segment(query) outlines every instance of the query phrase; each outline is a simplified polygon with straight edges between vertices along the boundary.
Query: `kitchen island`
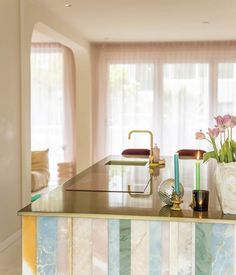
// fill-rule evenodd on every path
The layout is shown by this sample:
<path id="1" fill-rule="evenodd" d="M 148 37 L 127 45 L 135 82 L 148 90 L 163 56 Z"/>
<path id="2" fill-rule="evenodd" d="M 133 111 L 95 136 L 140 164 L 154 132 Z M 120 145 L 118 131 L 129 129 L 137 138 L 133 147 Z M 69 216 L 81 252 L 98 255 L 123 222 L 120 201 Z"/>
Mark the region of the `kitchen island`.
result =
<path id="1" fill-rule="evenodd" d="M 180 180 L 184 186 L 185 192 L 181 206 L 182 211 L 173 211 L 159 200 L 158 188 L 162 181 L 173 176 L 173 162 L 171 158 L 165 157 L 165 164 L 150 171 L 147 159 L 125 159 L 120 156 L 109 156 L 90 167 L 64 184 L 18 212 L 23 217 L 23 274 L 112 274 L 130 275 L 137 274 L 236 274 L 235 254 L 236 250 L 236 215 L 223 215 L 216 194 L 214 186 L 213 168 L 210 163 L 201 167 L 201 178 L 202 188 L 210 190 L 209 212 L 194 212 L 189 206 L 194 186 L 194 160 L 180 160 Z"/>

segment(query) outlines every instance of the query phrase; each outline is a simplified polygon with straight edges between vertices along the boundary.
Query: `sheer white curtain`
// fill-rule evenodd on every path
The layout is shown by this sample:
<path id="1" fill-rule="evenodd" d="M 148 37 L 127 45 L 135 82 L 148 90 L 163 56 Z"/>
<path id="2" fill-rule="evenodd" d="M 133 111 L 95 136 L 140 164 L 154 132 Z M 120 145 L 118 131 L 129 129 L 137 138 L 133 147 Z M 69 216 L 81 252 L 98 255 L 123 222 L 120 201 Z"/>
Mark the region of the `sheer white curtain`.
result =
<path id="1" fill-rule="evenodd" d="M 31 49 L 31 150 L 44 150 L 49 148 L 49 166 L 51 175 L 51 179 L 55 179 L 57 175 L 57 162 L 72 162 L 74 169 L 76 160 L 75 153 L 75 93 L 75 81 L 74 77 L 75 69 L 73 55 L 70 49 L 57 43 L 33 43 Z"/>
<path id="2" fill-rule="evenodd" d="M 218 114 L 230 113 L 236 115 L 236 109 L 235 88 L 236 82 L 236 41 L 223 42 L 156 43 L 118 44 L 94 44 L 94 61 L 95 65 L 94 92 L 94 161 L 108 154 L 120 154 L 123 149 L 134 147 L 149 147 L 149 141 L 142 136 L 133 136 L 131 143 L 128 139 L 128 132 L 133 129 L 151 129 L 154 133 L 154 139 L 160 147 L 162 155 L 169 155 L 181 148 L 199 148 L 206 149 L 206 145 L 195 140 L 194 133 L 200 129 L 207 130 L 208 126 L 213 124 L 213 117 Z"/>

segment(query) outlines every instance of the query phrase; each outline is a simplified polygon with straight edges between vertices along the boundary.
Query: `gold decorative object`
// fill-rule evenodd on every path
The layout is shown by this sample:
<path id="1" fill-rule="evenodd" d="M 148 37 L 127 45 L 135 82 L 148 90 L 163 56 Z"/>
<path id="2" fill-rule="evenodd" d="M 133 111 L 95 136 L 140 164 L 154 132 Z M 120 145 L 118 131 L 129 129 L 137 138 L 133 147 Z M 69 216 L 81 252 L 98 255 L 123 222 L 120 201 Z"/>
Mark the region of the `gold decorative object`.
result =
<path id="1" fill-rule="evenodd" d="M 180 205 L 183 201 L 181 196 L 175 192 L 173 192 L 171 199 L 172 204 L 173 204 L 171 208 L 171 210 L 177 211 L 181 211 L 181 209 Z"/>

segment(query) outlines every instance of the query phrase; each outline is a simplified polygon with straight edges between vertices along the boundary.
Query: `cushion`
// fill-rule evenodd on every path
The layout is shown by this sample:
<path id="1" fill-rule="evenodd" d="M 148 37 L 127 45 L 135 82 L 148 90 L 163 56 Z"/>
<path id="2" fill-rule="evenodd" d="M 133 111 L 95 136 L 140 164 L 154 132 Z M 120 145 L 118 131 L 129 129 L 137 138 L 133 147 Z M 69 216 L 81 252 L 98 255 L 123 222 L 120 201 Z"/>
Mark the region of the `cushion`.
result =
<path id="1" fill-rule="evenodd" d="M 122 154 L 123 155 L 145 155 L 149 156 L 150 154 L 150 150 L 148 149 L 127 149 L 123 151 Z"/>
<path id="2" fill-rule="evenodd" d="M 49 176 L 47 172 L 39 171 L 31 171 L 31 191 L 34 192 L 44 187 L 48 186 Z"/>
<path id="3" fill-rule="evenodd" d="M 48 157 L 49 149 L 45 149 L 47 150 L 36 151 L 32 151 L 31 154 L 31 191 L 34 192 L 48 185 L 48 183 L 50 176 L 49 170 Z"/>

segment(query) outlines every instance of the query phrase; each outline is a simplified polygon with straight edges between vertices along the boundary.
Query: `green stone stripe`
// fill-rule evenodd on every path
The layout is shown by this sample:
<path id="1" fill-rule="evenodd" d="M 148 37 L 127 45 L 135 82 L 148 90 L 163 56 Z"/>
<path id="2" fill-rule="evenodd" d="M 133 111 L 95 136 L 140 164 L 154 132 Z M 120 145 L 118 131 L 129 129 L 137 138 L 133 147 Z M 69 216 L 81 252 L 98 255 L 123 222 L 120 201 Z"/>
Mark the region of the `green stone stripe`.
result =
<path id="1" fill-rule="evenodd" d="M 130 275 L 131 273 L 131 221 L 129 220 L 120 220 L 120 274 L 125 275 Z"/>
<path id="2" fill-rule="evenodd" d="M 212 230 L 212 224 L 200 224 L 196 223 L 195 228 L 195 275 L 208 275 L 212 274 L 212 257 L 211 250 Z"/>

